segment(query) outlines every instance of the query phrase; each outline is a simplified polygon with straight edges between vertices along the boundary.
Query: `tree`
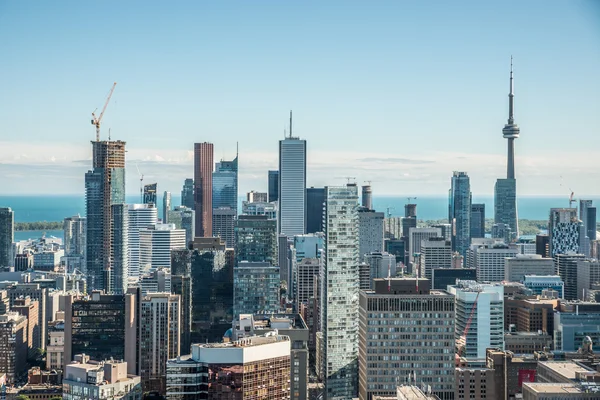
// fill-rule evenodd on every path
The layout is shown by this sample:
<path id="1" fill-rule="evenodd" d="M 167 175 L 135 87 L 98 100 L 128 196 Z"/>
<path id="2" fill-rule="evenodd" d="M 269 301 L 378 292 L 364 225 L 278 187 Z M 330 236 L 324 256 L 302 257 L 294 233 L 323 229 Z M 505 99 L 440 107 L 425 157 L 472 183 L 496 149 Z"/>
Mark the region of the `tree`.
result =
<path id="1" fill-rule="evenodd" d="M 19 400 L 29 400 L 31 399 L 27 396 L 22 394 L 20 394 L 14 399 Z"/>

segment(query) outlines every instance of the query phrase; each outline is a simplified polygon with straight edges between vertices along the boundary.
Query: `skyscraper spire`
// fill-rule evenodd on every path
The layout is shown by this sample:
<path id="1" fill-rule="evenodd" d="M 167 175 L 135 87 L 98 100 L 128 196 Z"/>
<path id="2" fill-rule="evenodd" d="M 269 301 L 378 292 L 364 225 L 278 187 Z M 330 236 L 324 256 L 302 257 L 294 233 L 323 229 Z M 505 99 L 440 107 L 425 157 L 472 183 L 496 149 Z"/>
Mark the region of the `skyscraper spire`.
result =
<path id="1" fill-rule="evenodd" d="M 513 72 L 513 58 L 511 54 L 510 80 L 509 105 L 509 113 L 508 124 L 510 125 L 514 124 L 514 93 Z"/>
<path id="2" fill-rule="evenodd" d="M 510 85 L 509 100 L 509 116 L 507 124 L 503 127 L 503 137 L 508 140 L 508 148 L 507 171 L 507 179 L 515 179 L 514 152 L 514 139 L 519 138 L 520 129 L 514 122 L 514 91 L 513 68 L 513 60 L 511 55 Z"/>
<path id="3" fill-rule="evenodd" d="M 289 133 L 289 137 L 292 138 L 292 110 L 290 110 L 290 118 Z"/>

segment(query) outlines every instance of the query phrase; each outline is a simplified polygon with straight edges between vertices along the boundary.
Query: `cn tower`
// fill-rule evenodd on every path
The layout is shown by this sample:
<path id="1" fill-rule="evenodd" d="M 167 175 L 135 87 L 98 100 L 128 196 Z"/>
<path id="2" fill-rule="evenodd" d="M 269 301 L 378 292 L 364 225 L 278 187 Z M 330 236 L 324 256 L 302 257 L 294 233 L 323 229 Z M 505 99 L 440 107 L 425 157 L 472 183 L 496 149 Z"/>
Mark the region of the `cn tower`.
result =
<path id="1" fill-rule="evenodd" d="M 503 127 L 503 137 L 508 140 L 508 148 L 507 171 L 507 179 L 515 179 L 514 152 L 514 139 L 519 138 L 520 129 L 514 122 L 514 96 L 513 73 L 513 60 L 511 55 L 510 83 L 509 102 L 509 115 L 507 124 Z"/>

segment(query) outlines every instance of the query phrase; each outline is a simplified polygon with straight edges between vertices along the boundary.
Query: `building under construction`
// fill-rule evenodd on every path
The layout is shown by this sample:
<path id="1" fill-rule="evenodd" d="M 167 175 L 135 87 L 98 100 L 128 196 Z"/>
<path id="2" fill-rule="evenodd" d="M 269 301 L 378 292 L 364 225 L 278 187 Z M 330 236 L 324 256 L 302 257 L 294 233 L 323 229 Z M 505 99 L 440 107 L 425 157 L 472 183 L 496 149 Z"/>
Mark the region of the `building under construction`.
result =
<path id="1" fill-rule="evenodd" d="M 120 287 L 111 287 L 116 276 L 127 276 L 127 230 L 124 224 L 128 220 L 122 214 L 128 212 L 125 206 L 125 141 L 92 141 L 93 161 L 93 169 L 87 172 L 85 177 L 86 195 L 87 229 L 87 282 L 88 290 L 103 289 L 109 292 L 120 292 Z"/>

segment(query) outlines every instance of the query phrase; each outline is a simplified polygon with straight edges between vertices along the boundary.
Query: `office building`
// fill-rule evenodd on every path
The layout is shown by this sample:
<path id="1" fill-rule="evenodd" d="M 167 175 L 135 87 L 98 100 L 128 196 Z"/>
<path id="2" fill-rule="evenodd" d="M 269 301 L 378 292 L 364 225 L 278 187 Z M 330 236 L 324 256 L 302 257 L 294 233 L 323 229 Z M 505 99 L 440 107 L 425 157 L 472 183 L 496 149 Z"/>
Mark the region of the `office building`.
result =
<path id="1" fill-rule="evenodd" d="M 246 201 L 250 203 L 264 203 L 268 202 L 268 193 L 266 192 L 259 192 L 252 190 L 251 191 L 246 193 Z"/>
<path id="2" fill-rule="evenodd" d="M 113 223 L 112 227 L 113 237 L 113 241 L 112 266 L 105 277 L 110 286 L 105 290 L 109 293 L 120 294 L 126 293 L 128 287 L 129 269 L 128 261 L 129 255 L 129 233 L 128 223 L 129 219 L 128 214 L 128 206 L 125 204 L 117 204 L 113 206 Z"/>
<path id="3" fill-rule="evenodd" d="M 251 314 L 260 312 L 271 313 L 279 311 L 279 299 L 280 277 L 279 267 L 274 266 L 267 262 L 253 262 L 241 261 L 234 267 L 233 289 L 234 299 L 233 303 L 234 311 L 234 317 L 238 317 L 241 314 Z"/>
<path id="4" fill-rule="evenodd" d="M 596 216 L 597 218 L 596 208 L 592 204 L 592 200 L 580 200 L 579 215 L 579 219 L 583 222 L 585 234 L 589 239 L 591 241 L 596 239 L 596 235 L 597 230 L 596 225 Z"/>
<path id="5" fill-rule="evenodd" d="M 470 219 L 472 206 L 471 201 L 470 180 L 466 172 L 461 172 L 455 171 L 451 180 L 451 187 L 449 193 L 449 222 L 453 228 L 453 250 L 465 256 L 470 244 L 470 237 L 471 223 Z"/>
<path id="6" fill-rule="evenodd" d="M 371 289 L 371 268 L 369 264 L 365 262 L 361 262 L 363 263 L 359 263 L 358 269 L 359 273 L 359 290 L 366 290 Z"/>
<path id="7" fill-rule="evenodd" d="M 441 229 L 441 237 L 445 238 L 447 240 L 451 241 L 452 239 L 452 225 L 450 224 L 442 223 L 440 224 L 433 224 L 429 226 L 432 228 L 437 228 Z"/>
<path id="8" fill-rule="evenodd" d="M 505 297 L 504 301 L 505 331 L 526 332 L 536 332 L 540 331 L 552 335 L 554 330 L 554 309 L 557 305 L 559 301 L 552 299 L 539 299 L 511 297 Z"/>
<path id="9" fill-rule="evenodd" d="M 503 304 L 504 288 L 501 284 L 482 284 L 472 281 L 459 281 L 454 285 L 448 286 L 448 292 L 455 296 L 456 322 L 455 338 L 461 354 L 468 359 L 477 360 L 486 360 L 486 348 L 504 348 L 504 308 Z M 468 332 L 465 332 L 469 318 L 471 322 Z"/>
<path id="10" fill-rule="evenodd" d="M 457 367 L 455 371 L 456 386 L 454 400 L 471 399 L 501 400 L 494 391 L 494 370 L 486 368 L 467 368 Z"/>
<path id="11" fill-rule="evenodd" d="M 75 258 L 79 259 L 77 268 L 82 271 L 86 270 L 85 266 L 86 252 L 86 235 L 87 231 L 86 224 L 86 218 L 79 215 L 65 218 L 63 224 L 64 238 L 63 242 L 64 248 L 64 253 L 67 258 Z M 69 272 L 74 270 L 74 267 L 70 268 L 67 264 L 67 269 Z"/>
<path id="12" fill-rule="evenodd" d="M 150 183 L 152 184 L 147 184 L 143 186 L 143 193 L 142 200 L 141 198 L 143 204 L 151 204 L 155 206 L 156 206 L 157 202 L 157 183 Z"/>
<path id="13" fill-rule="evenodd" d="M 356 395 L 358 379 L 358 325 L 358 305 L 356 301 L 359 291 L 359 280 L 358 267 L 359 263 L 358 244 L 359 237 L 358 226 L 358 190 L 355 183 L 340 187 L 325 187 L 324 227 L 325 239 L 325 262 L 320 279 L 321 285 L 321 313 L 322 347 L 323 351 L 321 368 L 325 385 L 325 398 L 335 400 L 349 399 Z"/>
<path id="14" fill-rule="evenodd" d="M 481 203 L 473 204 L 471 206 L 470 227 L 470 238 L 481 238 L 485 237 L 485 204 Z"/>
<path id="15" fill-rule="evenodd" d="M 374 290 L 361 291 L 359 301 L 359 399 L 368 400 L 376 396 L 390 396 L 395 394 L 397 384 L 411 380 L 431 387 L 431 391 L 441 399 L 452 399 L 454 395 L 454 326 L 455 310 L 454 297 L 444 291 L 430 291 L 430 281 L 426 279 L 419 279 L 419 284 L 415 278 L 375 279 Z"/>
<path id="16" fill-rule="evenodd" d="M 386 210 L 387 214 L 384 220 L 384 238 L 392 240 L 398 240 L 402 238 L 402 223 L 403 217 L 391 217 L 390 209 Z"/>
<path id="17" fill-rule="evenodd" d="M 268 219 L 277 219 L 277 202 L 254 202 L 242 201 L 242 214 L 247 215 L 264 215 L 268 217 Z"/>
<path id="18" fill-rule="evenodd" d="M 28 297 L 21 297 L 14 300 L 11 310 L 25 316 L 27 320 L 27 334 L 28 356 L 30 358 L 35 358 L 38 354 L 39 349 L 43 349 L 44 347 L 45 338 L 41 336 L 41 325 L 45 323 L 45 321 L 39 321 L 39 302 Z"/>
<path id="19" fill-rule="evenodd" d="M 420 260 L 420 267 L 419 276 L 432 279 L 432 272 L 434 269 L 447 268 L 452 268 L 452 242 L 442 237 L 430 237 L 423 240 L 422 239 L 420 251 L 421 255 Z"/>
<path id="20" fill-rule="evenodd" d="M 558 351 L 571 352 L 576 352 L 581 347 L 584 340 L 587 337 L 591 338 L 594 352 L 600 351 L 600 324 L 597 322 L 600 321 L 600 313 L 588 311 L 579 311 L 580 305 L 574 303 L 573 308 L 573 312 L 557 311 L 554 314 L 554 349 Z"/>
<path id="21" fill-rule="evenodd" d="M 537 275 L 541 276 L 548 275 L 555 275 L 555 269 L 553 261 L 551 258 L 545 258 L 538 254 L 530 255 L 516 254 L 516 257 L 505 258 L 505 273 L 504 280 L 511 282 L 522 282 L 525 275 Z"/>
<path id="22" fill-rule="evenodd" d="M 522 281 L 525 286 L 532 291 L 534 295 L 542 295 L 542 292 L 547 289 L 550 289 L 558 292 L 560 298 L 564 298 L 564 283 L 558 275 L 548 275 L 544 276 L 530 275 L 525 275 L 523 281 Z"/>
<path id="23" fill-rule="evenodd" d="M 504 335 L 505 350 L 513 352 L 515 354 L 533 354 L 536 352 L 541 352 L 551 350 L 553 345 L 553 340 L 550 334 L 543 332 L 520 332 L 516 331 L 514 332 L 509 332 Z"/>
<path id="24" fill-rule="evenodd" d="M 494 371 L 494 385 L 491 390 L 497 397 L 497 399 L 514 399 L 521 391 L 523 382 L 535 382 L 537 361 L 533 356 L 521 355 L 516 355 L 510 352 L 491 348 L 487 350 L 486 367 Z"/>
<path id="25" fill-rule="evenodd" d="M 415 254 L 418 258 L 421 251 L 421 246 L 424 240 L 434 237 L 441 237 L 441 228 L 415 228 L 409 228 L 408 240 L 409 244 L 409 251 L 408 260 L 412 265 L 415 261 Z M 416 271 L 417 269 L 413 267 L 413 271 Z"/>
<path id="26" fill-rule="evenodd" d="M 93 169 L 87 172 L 85 176 L 86 198 L 87 236 L 86 248 L 87 286 L 89 290 L 98 289 L 110 289 L 110 282 L 104 278 L 110 276 L 113 263 L 114 247 L 113 240 L 114 236 L 113 227 L 117 226 L 113 217 L 114 205 L 125 204 L 125 141 L 96 141 L 92 143 L 93 161 Z"/>
<path id="27" fill-rule="evenodd" d="M 306 225 L 306 141 L 292 135 L 292 130 L 291 111 L 290 113 L 290 129 L 289 136 L 279 141 L 279 193 L 278 197 L 279 205 L 278 223 L 279 233 L 291 236 L 305 234 Z"/>
<path id="28" fill-rule="evenodd" d="M 573 252 L 579 252 L 580 238 L 580 222 L 577 217 L 577 210 L 574 208 L 551 208 L 548 226 L 549 242 L 549 253 L 552 258 L 558 254 L 565 254 Z"/>
<path id="29" fill-rule="evenodd" d="M 600 396 L 600 387 L 596 384 L 566 383 L 541 383 L 523 382 L 523 400 L 529 400 L 574 399 L 598 399 Z"/>
<path id="30" fill-rule="evenodd" d="M 176 206 L 173 211 L 169 211 L 169 223 L 174 224 L 177 229 L 181 229 L 185 230 L 186 234 L 186 244 L 188 244 L 194 240 L 195 226 L 195 211 L 187 207 L 183 206 Z"/>
<path id="31" fill-rule="evenodd" d="M 64 360 L 64 349 L 65 345 L 64 338 L 64 320 L 58 320 L 48 323 L 48 338 L 46 352 L 46 370 L 63 370 L 65 365 Z"/>
<path id="32" fill-rule="evenodd" d="M 18 299 L 29 298 L 33 301 L 38 301 L 37 311 L 38 309 L 38 315 L 37 320 L 40 321 L 39 328 L 39 335 L 40 339 L 36 348 L 41 348 L 45 349 L 46 344 L 45 342 L 47 321 L 52 319 L 47 316 L 46 309 L 48 289 L 41 287 L 39 283 L 29 283 L 25 284 L 16 284 L 7 286 L 6 291 L 8 296 L 11 310 L 17 302 Z"/>
<path id="33" fill-rule="evenodd" d="M 171 280 L 172 280 L 171 272 L 170 268 L 158 267 L 157 269 L 153 269 L 146 273 L 140 276 L 138 287 L 140 288 L 142 296 L 144 296 L 149 293 L 165 292 L 170 293 L 172 284 Z"/>
<path id="34" fill-rule="evenodd" d="M 293 241 L 293 247 L 295 250 L 296 257 L 296 261 L 299 262 L 305 258 L 320 258 L 323 251 L 324 245 L 325 235 L 321 232 L 303 235 L 298 235 L 294 236 Z"/>
<path id="35" fill-rule="evenodd" d="M 517 206 L 516 183 L 515 165 L 514 154 L 514 140 L 518 138 L 520 133 L 520 129 L 514 120 L 514 103 L 513 82 L 512 59 L 511 57 L 510 87 L 509 98 L 509 115 L 507 123 L 502 130 L 504 139 L 507 139 L 508 146 L 507 159 L 507 174 L 506 179 L 499 178 L 496 182 L 494 189 L 494 223 L 502 223 L 510 227 L 515 237 L 519 235 Z"/>
<path id="36" fill-rule="evenodd" d="M 212 175 L 212 207 L 215 208 L 227 207 L 237 211 L 238 185 L 238 156 L 236 153 L 236 156 L 233 160 L 229 161 L 222 160 L 215 164 L 215 169 Z"/>
<path id="37" fill-rule="evenodd" d="M 193 309 L 192 304 L 191 273 L 191 252 L 187 250 L 174 250 L 172 253 L 172 264 L 174 268 L 179 274 L 171 274 L 171 293 L 180 296 L 180 310 L 181 314 L 179 319 L 180 321 L 180 353 L 185 354 L 189 353 L 191 344 L 192 316 Z M 185 270 L 177 270 L 181 266 L 185 266 Z"/>
<path id="38" fill-rule="evenodd" d="M 186 178 L 183 185 L 181 193 L 181 205 L 190 209 L 194 210 L 194 204 L 195 206 L 194 197 L 194 180 L 190 178 Z"/>
<path id="39" fill-rule="evenodd" d="M 589 374 L 593 376 L 596 371 L 589 368 L 584 365 L 573 360 L 545 360 L 538 362 L 537 367 L 536 382 L 543 383 L 571 383 L 586 379 L 585 376 Z"/>
<path id="40" fill-rule="evenodd" d="M 308 400 L 308 350 L 309 332 L 305 322 L 299 314 L 273 314 L 267 315 L 261 314 L 253 315 L 247 314 L 240 316 L 239 320 L 234 321 L 231 338 L 225 338 L 225 340 L 239 340 L 245 337 L 264 336 L 276 328 L 278 335 L 289 337 L 291 347 L 290 356 L 291 360 L 290 379 L 291 384 L 290 400 Z"/>
<path id="41" fill-rule="evenodd" d="M 290 350 L 290 337 L 275 334 L 271 332 L 263 336 L 248 337 L 237 341 L 221 343 L 192 344 L 192 355 L 171 360 L 167 364 L 167 399 L 174 400 L 193 399 L 197 398 L 216 399 L 233 398 L 241 400 L 275 400 L 291 398 L 290 371 L 291 367 Z"/>
<path id="42" fill-rule="evenodd" d="M 114 295 L 106 295 L 94 290 L 89 298 L 75 299 L 71 296 L 65 296 L 65 334 L 64 362 L 68 364 L 73 360 L 75 355 L 84 353 L 96 360 L 110 359 L 125 360 L 129 363 L 130 373 L 137 371 L 138 344 L 137 339 L 138 321 L 136 299 L 136 294 Z"/>
<path id="43" fill-rule="evenodd" d="M 405 241 L 400 239 L 385 239 L 384 244 L 384 251 L 388 252 L 389 254 L 393 254 L 396 258 L 396 263 L 400 263 L 405 264 Z"/>
<path id="44" fill-rule="evenodd" d="M 214 150 L 213 143 L 195 143 L 194 148 L 194 195 L 195 203 L 194 207 L 196 220 L 195 223 L 195 237 L 208 237 L 212 235 L 212 191 L 212 179 Z"/>
<path id="45" fill-rule="evenodd" d="M 315 291 L 315 283 L 318 279 L 322 263 L 321 259 L 313 258 L 303 258 L 297 265 L 295 272 L 294 286 L 295 288 L 295 303 L 299 308 L 301 304 L 308 304 L 310 298 L 314 298 L 316 294 Z"/>
<path id="46" fill-rule="evenodd" d="M 144 392 L 155 391 L 166 394 L 166 367 L 167 361 L 180 356 L 180 316 L 181 296 L 164 293 L 150 293 L 142 296 L 140 303 L 140 312 L 139 316 L 140 326 L 140 375 Z"/>
<path id="47" fill-rule="evenodd" d="M 505 280 L 505 258 L 514 258 L 517 254 L 517 250 L 509 246 L 502 241 L 497 241 L 494 239 L 478 239 L 473 241 L 469 249 L 467 256 L 467 267 L 477 269 L 477 281 L 482 283 L 485 282 L 500 282 Z"/>
<path id="48" fill-rule="evenodd" d="M 306 189 L 306 233 L 310 233 L 323 232 L 323 211 L 325 200 L 325 188 L 320 188 L 311 187 Z"/>
<path id="49" fill-rule="evenodd" d="M 569 300 L 574 300 L 578 299 L 578 263 L 585 260 L 586 257 L 582 254 L 578 254 L 572 253 L 566 254 L 557 254 L 553 257 L 554 261 L 555 273 L 558 274 L 564 283 L 564 299 Z"/>
<path id="50" fill-rule="evenodd" d="M 212 216 L 213 220 L 213 237 L 220 237 L 225 243 L 228 248 L 235 248 L 235 228 L 237 212 L 237 209 L 226 207 L 222 207 L 220 208 L 214 208 Z"/>
<path id="51" fill-rule="evenodd" d="M 256 216 L 240 215 L 236 222 L 235 230 L 236 240 L 236 249 L 235 254 L 237 264 L 241 261 L 258 262 L 268 262 L 275 266 L 278 262 L 277 220 L 268 219 L 267 216 Z"/>
<path id="52" fill-rule="evenodd" d="M 150 226 L 145 229 L 140 230 L 139 234 L 140 240 L 140 267 L 141 273 L 145 272 L 149 269 L 155 269 L 161 267 L 171 268 L 171 250 L 185 248 L 187 247 L 185 230 L 181 229 L 176 229 L 174 224 L 156 224 Z"/>
<path id="53" fill-rule="evenodd" d="M 457 280 L 476 280 L 476 269 L 462 268 L 435 268 L 431 270 L 432 278 L 431 277 L 432 284 L 432 288 L 436 290 L 446 290 L 448 285 L 455 285 Z"/>
<path id="54" fill-rule="evenodd" d="M 286 294 L 290 299 L 294 297 L 293 276 L 293 268 L 295 268 L 295 249 L 292 247 L 293 243 L 293 239 L 285 235 L 278 235 L 278 248 L 277 261 L 276 265 L 278 265 L 280 269 L 280 279 L 286 290 Z"/>
<path id="55" fill-rule="evenodd" d="M 14 241 L 14 213 L 11 208 L 4 207 L 0 209 L 0 267 L 7 267 L 13 265 L 12 250 L 12 244 Z"/>
<path id="56" fill-rule="evenodd" d="M 172 208 L 172 203 L 171 192 L 165 191 L 163 194 L 162 218 L 162 223 L 169 223 L 169 212 Z"/>
<path id="57" fill-rule="evenodd" d="M 278 201 L 279 187 L 279 170 L 268 170 L 268 202 L 274 202 Z"/>
<path id="58" fill-rule="evenodd" d="M 591 290 L 593 285 L 598 285 L 600 282 L 600 261 L 596 260 L 578 260 L 577 265 L 577 299 L 586 300 L 587 294 Z"/>
<path id="59" fill-rule="evenodd" d="M 376 211 L 363 207 L 358 208 L 359 222 L 359 262 L 364 262 L 365 255 L 374 252 L 383 252 L 383 246 L 384 212 L 374 212 Z"/>
<path id="60" fill-rule="evenodd" d="M 367 280 L 368 285 L 366 285 L 368 289 L 372 288 L 373 279 L 380 278 L 396 277 L 397 273 L 395 256 L 384 252 L 372 252 L 364 255 L 364 263 L 368 265 L 368 270 L 369 272 Z"/>
<path id="61" fill-rule="evenodd" d="M 142 400 L 142 390 L 140 377 L 136 375 L 128 374 L 129 367 L 127 362 L 111 360 L 91 363 L 88 354 L 81 354 L 77 356 L 77 361 L 67 365 L 64 373 L 62 398 L 68 400 L 85 400 L 89 399 L 106 400 Z"/>
<path id="62" fill-rule="evenodd" d="M 26 317 L 16 312 L 9 312 L 4 314 L 0 314 L 0 374 L 6 374 L 6 379 L 8 383 L 13 383 L 26 371 L 28 354 L 27 331 L 28 322 Z"/>
<path id="63" fill-rule="evenodd" d="M 128 249 L 129 247 L 128 260 L 129 276 L 133 278 L 138 278 L 140 274 L 140 231 L 157 224 L 158 220 L 157 210 L 156 207 L 149 204 L 130 204 L 128 207 Z"/>

